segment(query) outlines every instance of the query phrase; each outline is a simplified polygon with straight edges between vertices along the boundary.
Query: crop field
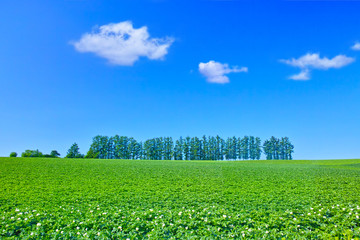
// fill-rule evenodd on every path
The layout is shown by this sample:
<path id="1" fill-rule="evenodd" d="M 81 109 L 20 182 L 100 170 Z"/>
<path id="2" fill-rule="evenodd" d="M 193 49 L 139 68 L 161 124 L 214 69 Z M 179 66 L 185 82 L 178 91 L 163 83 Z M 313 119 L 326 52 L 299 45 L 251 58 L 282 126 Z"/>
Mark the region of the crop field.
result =
<path id="1" fill-rule="evenodd" d="M 113 160 L 75 159 L 0 158 L 0 239 L 204 239 L 356 239 L 360 237 L 360 160 L 294 161 L 179 161 Z"/>

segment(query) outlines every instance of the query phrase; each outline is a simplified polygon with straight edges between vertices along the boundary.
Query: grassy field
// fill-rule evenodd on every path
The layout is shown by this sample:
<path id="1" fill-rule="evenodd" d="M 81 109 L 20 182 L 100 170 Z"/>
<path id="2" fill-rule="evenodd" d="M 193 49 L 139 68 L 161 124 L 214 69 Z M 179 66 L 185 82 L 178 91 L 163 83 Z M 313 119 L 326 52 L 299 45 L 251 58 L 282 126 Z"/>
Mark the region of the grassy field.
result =
<path id="1" fill-rule="evenodd" d="M 298 161 L 242 161 L 236 162 L 105 160 L 0 158 L 0 238 L 27 239 L 144 239 L 182 238 L 187 239 L 225 239 L 229 238 L 258 239 L 329 239 L 337 237 L 341 239 L 355 239 L 360 237 L 360 160 Z"/>

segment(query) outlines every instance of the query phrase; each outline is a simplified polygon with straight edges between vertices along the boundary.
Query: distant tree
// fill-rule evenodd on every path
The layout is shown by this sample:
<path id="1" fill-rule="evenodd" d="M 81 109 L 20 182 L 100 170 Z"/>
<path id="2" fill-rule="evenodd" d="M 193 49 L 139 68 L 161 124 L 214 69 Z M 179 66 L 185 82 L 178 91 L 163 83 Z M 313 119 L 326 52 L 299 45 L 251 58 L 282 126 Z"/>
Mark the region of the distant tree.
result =
<path id="1" fill-rule="evenodd" d="M 272 156 L 271 142 L 269 140 L 265 140 L 263 146 L 263 150 L 266 156 L 267 161 L 268 160 L 272 160 L 273 154 Z"/>
<path id="2" fill-rule="evenodd" d="M 262 150 L 261 149 L 261 139 L 258 137 L 256 137 L 255 140 L 255 159 L 259 160 L 260 159 Z"/>
<path id="3" fill-rule="evenodd" d="M 92 156 L 96 156 L 96 158 L 104 159 L 107 158 L 111 157 L 112 153 L 111 155 L 112 149 L 111 151 L 112 145 L 113 143 L 115 147 L 115 142 L 114 144 L 115 139 L 113 138 L 110 142 L 109 139 L 107 136 L 102 136 L 98 135 L 93 138 L 93 141 L 90 147 L 89 152 L 91 149 Z M 115 148 L 114 146 L 114 151 L 116 151 Z M 116 155 L 115 152 L 114 155 Z M 129 157 L 125 158 L 128 159 L 128 158 Z"/>
<path id="4" fill-rule="evenodd" d="M 22 157 L 43 157 L 43 154 L 38 150 L 24 150 L 26 151 L 22 153 L 21 156 Z"/>
<path id="5" fill-rule="evenodd" d="M 284 146 L 284 151 L 285 159 L 290 160 L 292 160 L 292 153 L 294 152 L 293 148 L 294 150 L 294 145 L 292 145 L 288 137 L 286 137 L 282 138 L 282 139 Z"/>
<path id="6" fill-rule="evenodd" d="M 171 137 L 165 137 L 164 140 L 163 148 L 164 147 L 163 151 L 164 159 L 167 160 L 172 160 L 174 154 L 174 150 L 173 141 Z"/>
<path id="7" fill-rule="evenodd" d="M 15 152 L 11 152 L 10 155 L 10 157 L 17 157 L 17 153 Z"/>
<path id="8" fill-rule="evenodd" d="M 191 160 L 190 158 L 191 142 L 191 138 L 188 136 L 187 136 L 184 141 L 184 159 L 187 160 Z"/>
<path id="9" fill-rule="evenodd" d="M 249 159 L 249 138 L 248 136 L 244 136 L 241 140 L 242 157 L 242 159 L 246 160 Z"/>
<path id="10" fill-rule="evenodd" d="M 50 154 L 51 157 L 55 158 L 60 157 L 60 152 L 59 154 L 56 150 L 52 150 Z"/>
<path id="11" fill-rule="evenodd" d="M 183 138 L 181 137 L 177 140 L 176 140 L 174 148 L 174 160 L 183 160 Z"/>
<path id="12" fill-rule="evenodd" d="M 85 158 L 98 158 L 97 153 L 94 152 L 93 149 L 90 148 L 85 156 Z"/>
<path id="13" fill-rule="evenodd" d="M 83 155 L 79 152 L 79 148 L 77 144 L 78 143 L 74 143 L 70 148 L 67 153 L 66 158 L 82 158 L 85 156 Z"/>

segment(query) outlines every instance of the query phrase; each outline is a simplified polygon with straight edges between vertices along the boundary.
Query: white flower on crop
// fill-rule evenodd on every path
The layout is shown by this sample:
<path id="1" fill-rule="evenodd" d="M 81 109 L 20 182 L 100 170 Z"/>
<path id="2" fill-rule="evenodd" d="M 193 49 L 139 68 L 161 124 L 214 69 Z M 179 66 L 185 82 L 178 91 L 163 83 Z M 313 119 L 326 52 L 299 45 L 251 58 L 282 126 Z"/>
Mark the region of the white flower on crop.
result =
<path id="1" fill-rule="evenodd" d="M 357 214 L 356 218 L 359 219 L 359 216 Z"/>
<path id="2" fill-rule="evenodd" d="M 313 210 L 313 208 L 309 208 L 312 210 Z"/>
<path id="3" fill-rule="evenodd" d="M 78 229 L 80 229 L 80 227 L 75 228 Z"/>
<path id="4" fill-rule="evenodd" d="M 100 232 L 98 232 L 97 235 L 100 236 Z"/>
<path id="5" fill-rule="evenodd" d="M 41 226 L 41 223 L 37 223 L 37 226 Z"/>
<path id="6" fill-rule="evenodd" d="M 18 212 L 21 210 L 17 209 L 14 211 Z"/>
<path id="7" fill-rule="evenodd" d="M 100 210 L 100 208 L 97 208 L 97 210 Z"/>
<path id="8" fill-rule="evenodd" d="M 349 215 L 353 214 L 351 213 L 350 211 Z"/>
<path id="9" fill-rule="evenodd" d="M 33 235 L 34 233 L 32 231 L 30 235 Z"/>
<path id="10" fill-rule="evenodd" d="M 121 225 L 120 227 L 119 225 L 118 229 L 122 229 Z"/>
<path id="11" fill-rule="evenodd" d="M 136 228 L 136 231 L 140 230 L 138 229 L 140 228 Z"/>
<path id="12" fill-rule="evenodd" d="M 223 218 L 226 218 L 226 215 L 223 215 Z"/>
<path id="13" fill-rule="evenodd" d="M 14 219 L 14 217 L 11 217 L 11 219 Z"/>
<path id="14" fill-rule="evenodd" d="M 141 219 L 137 218 L 136 220 L 139 221 Z"/>
<path id="15" fill-rule="evenodd" d="M 178 215 L 181 216 L 182 212 L 179 212 Z"/>
<path id="16" fill-rule="evenodd" d="M 39 214 L 39 213 L 35 215 L 37 216 L 41 215 Z"/>
<path id="17" fill-rule="evenodd" d="M 104 212 L 103 215 L 106 215 L 108 213 Z"/>
<path id="18" fill-rule="evenodd" d="M 308 213 L 308 215 L 311 215 L 311 213 Z"/>
<path id="19" fill-rule="evenodd" d="M 265 231 L 266 234 L 270 233 L 268 232 L 270 231 Z"/>
<path id="20" fill-rule="evenodd" d="M 293 218 L 294 221 L 296 221 L 296 218 Z"/>
<path id="21" fill-rule="evenodd" d="M 293 213 L 294 212 L 290 212 L 291 216 Z"/>
<path id="22" fill-rule="evenodd" d="M 27 218 L 24 219 L 25 221 L 29 219 Z"/>
<path id="23" fill-rule="evenodd" d="M 151 213 L 153 210 L 154 209 L 150 209 Z"/>
<path id="24" fill-rule="evenodd" d="M 56 232 L 58 232 L 58 229 L 56 229 Z"/>
<path id="25" fill-rule="evenodd" d="M 77 235 L 80 235 L 79 231 L 78 233 L 77 231 Z"/>

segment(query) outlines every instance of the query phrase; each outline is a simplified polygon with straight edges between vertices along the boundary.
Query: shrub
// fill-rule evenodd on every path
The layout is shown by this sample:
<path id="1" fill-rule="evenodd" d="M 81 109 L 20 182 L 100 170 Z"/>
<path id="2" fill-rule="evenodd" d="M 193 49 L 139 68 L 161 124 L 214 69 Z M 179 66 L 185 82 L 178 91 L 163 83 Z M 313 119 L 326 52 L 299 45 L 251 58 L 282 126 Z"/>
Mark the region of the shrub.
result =
<path id="1" fill-rule="evenodd" d="M 11 152 L 10 155 L 10 157 L 17 157 L 17 153 L 15 152 Z"/>

